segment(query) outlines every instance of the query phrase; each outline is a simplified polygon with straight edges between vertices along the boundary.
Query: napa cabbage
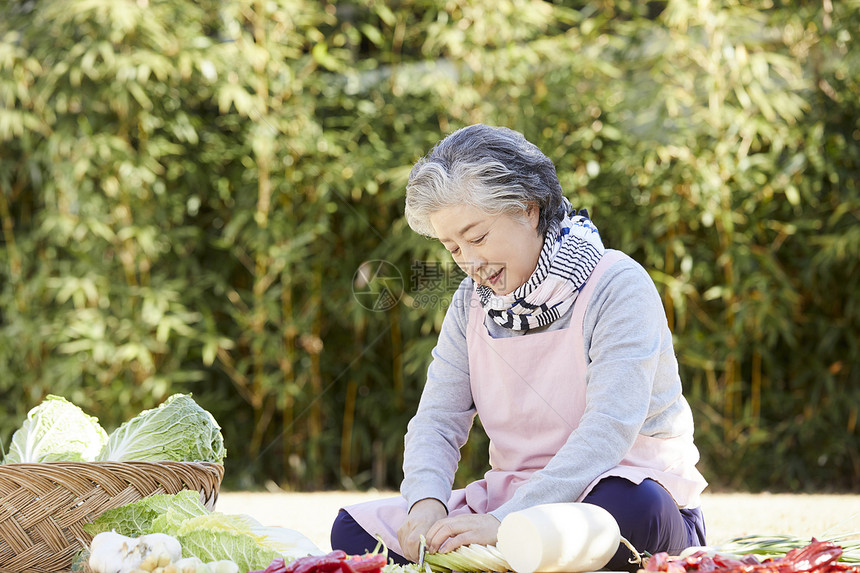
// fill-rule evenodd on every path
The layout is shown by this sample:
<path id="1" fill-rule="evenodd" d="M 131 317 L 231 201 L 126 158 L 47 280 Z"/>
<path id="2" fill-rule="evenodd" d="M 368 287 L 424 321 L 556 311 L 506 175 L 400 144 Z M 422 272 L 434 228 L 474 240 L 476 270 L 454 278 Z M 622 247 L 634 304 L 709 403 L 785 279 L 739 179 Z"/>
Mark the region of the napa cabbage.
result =
<path id="1" fill-rule="evenodd" d="M 22 425 L 13 435 L 9 450 L 5 457 L 5 463 L 33 462 L 37 463 L 55 461 L 88 462 L 94 460 L 108 439 L 108 435 L 99 423 L 98 419 L 85 413 L 81 408 L 60 396 L 48 395 L 40 404 L 30 410 Z"/>
<path id="2" fill-rule="evenodd" d="M 97 457 L 97 461 L 178 461 L 223 463 L 226 453 L 221 428 L 211 414 L 196 403 L 190 395 L 174 394 L 156 408 L 144 411 L 124 423 L 112 432 Z"/>

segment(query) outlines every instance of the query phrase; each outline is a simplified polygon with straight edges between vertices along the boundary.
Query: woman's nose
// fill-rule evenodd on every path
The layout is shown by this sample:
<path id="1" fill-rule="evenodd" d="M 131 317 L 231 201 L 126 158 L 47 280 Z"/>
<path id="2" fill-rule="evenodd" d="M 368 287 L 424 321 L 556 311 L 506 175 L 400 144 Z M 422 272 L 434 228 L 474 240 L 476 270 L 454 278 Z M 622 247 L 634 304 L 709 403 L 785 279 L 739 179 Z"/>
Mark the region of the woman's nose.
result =
<path id="1" fill-rule="evenodd" d="M 475 249 L 463 249 L 461 255 L 460 260 L 458 262 L 462 270 L 468 275 L 474 277 L 487 263 L 486 259 Z"/>

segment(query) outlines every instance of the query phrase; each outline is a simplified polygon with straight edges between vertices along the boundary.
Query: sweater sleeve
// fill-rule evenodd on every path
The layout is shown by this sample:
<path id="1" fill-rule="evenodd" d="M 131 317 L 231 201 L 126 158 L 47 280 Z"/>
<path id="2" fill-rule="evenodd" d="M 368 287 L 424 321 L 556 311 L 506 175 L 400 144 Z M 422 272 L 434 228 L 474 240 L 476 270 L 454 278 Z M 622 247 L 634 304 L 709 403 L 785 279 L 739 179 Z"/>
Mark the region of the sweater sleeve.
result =
<path id="1" fill-rule="evenodd" d="M 466 326 L 473 287 L 471 279 L 464 279 L 454 296 L 451 305 L 447 310 L 428 370 L 426 383 L 416 413 L 407 426 L 403 467 L 404 479 L 401 485 L 401 493 L 410 507 L 421 499 L 434 498 L 446 505 L 450 497 L 454 477 L 460 458 L 460 449 L 467 439 L 475 416 L 475 407 L 472 396 L 469 375 L 469 363 L 466 342 Z"/>
<path id="2" fill-rule="evenodd" d="M 571 434 L 565 444 L 543 469 L 538 471 L 518 489 L 513 498 L 491 513 L 500 520 L 509 513 L 542 503 L 574 501 L 596 477 L 618 464 L 630 449 L 647 416 L 659 360 L 668 332 L 664 311 L 653 281 L 641 267 L 631 262 L 617 264 L 603 276 L 593 295 L 584 319 L 584 334 L 587 349 L 586 406 L 579 425 Z"/>

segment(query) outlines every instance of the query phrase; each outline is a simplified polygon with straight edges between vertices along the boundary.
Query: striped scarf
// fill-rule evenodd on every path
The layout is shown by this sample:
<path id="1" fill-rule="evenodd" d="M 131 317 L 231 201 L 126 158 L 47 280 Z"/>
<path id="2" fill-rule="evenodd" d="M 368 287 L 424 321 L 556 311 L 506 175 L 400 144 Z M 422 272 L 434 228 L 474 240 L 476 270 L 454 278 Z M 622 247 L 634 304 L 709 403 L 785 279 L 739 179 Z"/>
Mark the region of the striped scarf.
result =
<path id="1" fill-rule="evenodd" d="M 604 248 L 597 229 L 589 218 L 586 209 L 581 209 L 578 213 L 573 210 L 561 221 L 547 231 L 535 271 L 525 283 L 508 295 L 497 296 L 489 286 L 477 285 L 476 290 L 483 308 L 494 321 L 505 328 L 524 331 L 547 325 L 566 313 L 573 304 L 579 291 L 603 255 Z"/>

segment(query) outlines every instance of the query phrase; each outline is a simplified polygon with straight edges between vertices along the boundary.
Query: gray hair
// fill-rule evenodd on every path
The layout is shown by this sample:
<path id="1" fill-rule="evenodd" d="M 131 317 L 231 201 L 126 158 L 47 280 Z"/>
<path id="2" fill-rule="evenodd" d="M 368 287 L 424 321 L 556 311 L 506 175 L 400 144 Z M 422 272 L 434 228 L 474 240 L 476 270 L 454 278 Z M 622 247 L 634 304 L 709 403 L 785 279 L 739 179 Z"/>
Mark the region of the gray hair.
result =
<path id="1" fill-rule="evenodd" d="M 476 207 L 491 215 L 504 214 L 522 217 L 531 204 L 539 207 L 538 233 L 542 235 L 570 209 L 570 203 L 565 199 L 552 161 L 521 134 L 508 128 L 477 124 L 454 131 L 437 144 L 428 155 L 418 161 L 411 171 L 406 188 L 406 220 L 416 233 L 435 238 L 435 233 L 429 217 L 440 209 L 466 204 Z"/>

